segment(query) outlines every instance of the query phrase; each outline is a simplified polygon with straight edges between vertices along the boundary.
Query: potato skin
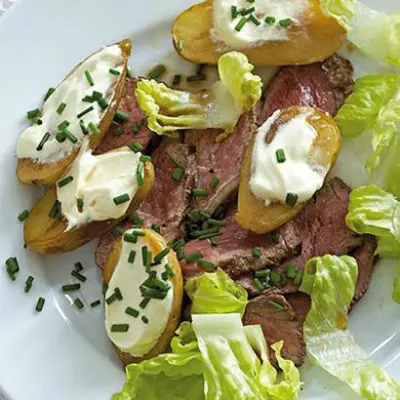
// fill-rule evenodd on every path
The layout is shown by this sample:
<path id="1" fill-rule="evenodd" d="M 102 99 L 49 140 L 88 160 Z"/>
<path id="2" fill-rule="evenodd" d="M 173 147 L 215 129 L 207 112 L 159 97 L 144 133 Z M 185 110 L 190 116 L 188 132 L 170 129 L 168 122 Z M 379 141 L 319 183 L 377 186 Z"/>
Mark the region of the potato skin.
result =
<path id="1" fill-rule="evenodd" d="M 268 206 L 261 200 L 255 197 L 251 191 L 249 185 L 251 173 L 252 155 L 255 138 L 254 136 L 248 147 L 242 164 L 240 178 L 237 213 L 235 215 L 235 219 L 243 228 L 260 234 L 270 232 L 294 218 L 302 209 L 306 203 L 300 203 L 294 207 L 290 207 L 285 204 L 279 203 L 274 203 Z M 339 153 L 341 142 L 341 137 L 339 129 L 333 119 L 329 117 L 321 111 L 313 108 L 296 106 L 284 110 L 277 121 L 278 125 L 283 123 L 303 112 L 309 112 L 313 113 L 306 120 L 318 131 L 318 136 L 313 145 L 313 148 L 323 149 L 323 151 L 312 152 L 311 157 L 314 162 L 318 165 L 325 166 L 331 169 L 335 163 Z"/>
<path id="2" fill-rule="evenodd" d="M 183 295 L 183 280 L 179 262 L 174 251 L 172 249 L 168 255 L 168 262 L 175 273 L 175 277 L 171 280 L 174 291 L 174 297 L 171 312 L 164 331 L 156 345 L 146 354 L 142 357 L 136 357 L 128 353 L 122 351 L 115 346 L 117 352 L 124 366 L 144 360 L 152 358 L 159 354 L 164 353 L 168 348 L 180 321 Z M 122 247 L 122 239 L 115 241 L 113 248 L 108 257 L 103 270 L 103 281 L 108 284 L 118 263 Z M 167 245 L 165 239 L 157 233 L 149 229 L 144 229 L 147 238 L 151 240 L 157 253 L 162 251 Z"/>
<path id="3" fill-rule="evenodd" d="M 41 254 L 45 254 L 71 251 L 98 237 L 118 224 L 124 217 L 112 220 L 92 222 L 73 230 L 65 232 L 67 225 L 66 219 L 50 218 L 49 213 L 57 198 L 56 186 L 52 186 L 48 191 L 34 206 L 25 222 L 24 229 L 24 238 L 26 245 Z M 146 162 L 144 168 L 145 177 L 143 186 L 139 188 L 132 201 L 126 214 L 130 213 L 137 209 L 150 191 L 154 181 L 154 170 L 153 166 L 150 162 Z"/>
<path id="4" fill-rule="evenodd" d="M 272 66 L 308 64 L 326 59 L 340 48 L 346 37 L 345 31 L 335 19 L 324 15 L 319 4 L 319 0 L 307 0 L 310 6 L 302 20 L 304 25 L 290 28 L 289 41 L 271 41 L 261 46 L 249 49 L 239 50 L 246 55 L 251 63 L 256 66 Z M 210 30 L 213 25 L 212 0 L 207 0 L 189 8 L 179 15 L 174 23 L 172 31 L 173 43 L 180 56 L 192 62 L 202 64 L 217 64 L 218 58 L 224 53 L 217 50 L 210 36 Z M 178 50 L 177 45 L 179 40 L 183 40 L 183 50 Z"/>
<path id="5" fill-rule="evenodd" d="M 79 152 L 79 148 L 76 148 L 66 157 L 54 163 L 38 163 L 35 159 L 25 158 L 19 159 L 17 165 L 17 177 L 20 182 L 26 184 L 35 184 L 50 185 L 55 183 L 72 163 Z M 131 53 L 131 42 L 127 38 L 118 43 L 121 49 L 123 56 L 123 70 L 116 85 L 114 97 L 110 103 L 111 105 L 98 125 L 102 135 L 90 135 L 90 148 L 94 149 L 98 146 L 109 128 L 124 92 L 126 80 L 125 80 L 128 59 Z M 84 60 L 79 64 L 69 73 L 67 77 L 71 75 L 79 66 Z"/>

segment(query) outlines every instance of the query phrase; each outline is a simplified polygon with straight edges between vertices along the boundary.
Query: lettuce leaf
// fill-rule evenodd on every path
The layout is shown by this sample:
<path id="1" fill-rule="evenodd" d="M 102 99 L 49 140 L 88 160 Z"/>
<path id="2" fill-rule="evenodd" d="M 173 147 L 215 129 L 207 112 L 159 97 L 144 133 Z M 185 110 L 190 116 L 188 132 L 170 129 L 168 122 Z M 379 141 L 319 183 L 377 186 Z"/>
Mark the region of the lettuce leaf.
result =
<path id="1" fill-rule="evenodd" d="M 180 325 L 176 331 L 174 336 L 171 342 L 171 348 L 173 352 L 178 354 L 183 353 L 195 351 L 199 350 L 198 348 L 197 339 L 195 334 L 191 323 L 187 321 L 183 321 Z"/>
<path id="2" fill-rule="evenodd" d="M 321 7 L 324 13 L 335 18 L 347 31 L 349 40 L 357 46 L 364 53 L 380 61 L 395 65 L 400 67 L 400 14 L 389 15 L 383 12 L 376 11 L 356 0 L 321 0 Z"/>
<path id="3" fill-rule="evenodd" d="M 190 129 L 220 128 L 228 133 L 232 132 L 240 116 L 251 109 L 261 97 L 262 82 L 260 77 L 252 74 L 253 65 L 249 63 L 245 55 L 238 52 L 230 52 L 220 57 L 218 63 L 218 69 L 220 76 L 220 81 L 216 82 L 209 90 L 193 93 L 170 89 L 165 84 L 150 80 L 142 80 L 137 83 L 136 94 L 139 105 L 146 115 L 149 128 L 160 135 L 173 133 L 177 130 Z"/>
<path id="4" fill-rule="evenodd" d="M 400 262 L 398 262 L 397 269 L 397 275 L 395 279 L 394 280 L 393 286 L 392 299 L 396 302 L 400 304 Z"/>
<path id="5" fill-rule="evenodd" d="M 303 329 L 308 355 L 311 362 L 318 365 L 332 375 L 349 385 L 356 393 L 369 400 L 400 399 L 400 385 L 379 366 L 371 362 L 363 349 L 358 346 L 354 338 L 347 329 L 348 313 L 349 307 L 353 297 L 358 274 L 357 264 L 354 258 L 347 256 L 338 257 L 328 255 L 326 256 L 313 258 L 306 264 L 304 278 L 300 290 L 310 295 L 312 301 L 311 308 L 306 318 Z"/>
<path id="6" fill-rule="evenodd" d="M 198 313 L 203 314 L 232 313 L 239 313 L 243 316 L 247 303 L 248 298 L 247 291 L 241 286 L 236 284 L 223 270 L 219 269 L 213 273 L 204 273 L 198 277 L 190 278 L 185 285 L 185 290 L 192 302 L 191 310 L 192 314 Z"/>

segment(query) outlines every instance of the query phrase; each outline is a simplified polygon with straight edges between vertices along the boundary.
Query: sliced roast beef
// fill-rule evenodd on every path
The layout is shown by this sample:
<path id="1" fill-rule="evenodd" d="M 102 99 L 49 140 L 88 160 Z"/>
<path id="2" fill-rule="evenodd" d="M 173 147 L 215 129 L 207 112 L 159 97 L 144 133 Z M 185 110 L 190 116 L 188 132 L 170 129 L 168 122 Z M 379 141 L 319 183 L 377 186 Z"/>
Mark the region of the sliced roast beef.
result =
<path id="1" fill-rule="evenodd" d="M 284 225 L 277 230 L 277 234 L 273 236 L 269 234 L 255 234 L 245 230 L 236 223 L 232 211 L 225 220 L 225 225 L 220 231 L 221 235 L 217 237 L 217 246 L 213 248 L 207 240 L 194 240 L 186 244 L 185 249 L 185 254 L 200 252 L 205 260 L 212 262 L 215 266 L 223 269 L 232 276 L 238 276 L 245 272 L 279 264 L 284 259 L 292 256 L 299 251 L 300 237 L 294 224 L 290 222 Z M 182 262 L 183 276 L 188 277 L 199 273 L 204 272 L 196 262 L 189 264 Z M 254 256 L 253 251 L 254 247 L 260 247 L 260 257 Z"/>
<path id="2" fill-rule="evenodd" d="M 137 213 L 144 222 L 144 227 L 150 227 L 154 224 L 160 225 L 160 232 L 168 242 L 174 240 L 181 235 L 181 226 L 188 207 L 190 194 L 193 186 L 194 178 L 196 172 L 194 154 L 192 154 L 188 145 L 180 143 L 168 143 L 167 138 L 154 153 L 152 158 L 155 170 L 155 181 L 152 189 L 147 197 L 140 206 Z M 109 232 L 101 237 L 98 246 L 95 257 L 96 263 L 99 267 L 103 266 L 117 236 L 114 232 Z M 175 162 L 185 167 L 185 172 L 180 181 L 173 180 L 172 173 L 176 167 Z M 127 229 L 131 224 L 128 220 L 121 224 L 122 229 Z"/>
<path id="3" fill-rule="evenodd" d="M 297 319 L 301 322 L 303 323 L 311 307 L 311 298 L 307 294 L 300 292 L 295 293 L 286 294 L 285 297 L 288 302 L 289 302 L 296 314 Z"/>
<path id="4" fill-rule="evenodd" d="M 136 84 L 134 79 L 127 78 L 124 95 L 121 100 L 119 107 L 122 110 L 129 113 L 129 121 L 119 124 L 113 123 L 98 147 L 97 146 L 96 153 L 100 154 L 129 144 L 133 142 L 137 142 L 143 145 L 144 149 L 148 146 L 154 134 L 148 129 L 145 118 L 145 114 L 139 107 L 136 99 L 135 92 Z"/>
<path id="5" fill-rule="evenodd" d="M 353 69 L 350 62 L 335 54 L 323 62 L 307 65 L 282 67 L 266 89 L 264 106 L 259 120 L 263 122 L 277 110 L 299 105 L 318 108 L 333 116 L 343 103 L 346 96 L 351 93 L 353 83 Z"/>
<path id="6" fill-rule="evenodd" d="M 212 129 L 187 131 L 185 141 L 196 147 L 196 159 L 198 167 L 198 180 L 195 187 L 206 189 L 208 195 L 205 197 L 195 197 L 192 204 L 193 208 L 213 213 L 218 205 L 235 196 L 238 188 L 240 168 L 248 143 L 255 133 L 258 127 L 257 123 L 260 107 L 258 104 L 253 110 L 241 116 L 233 134 L 222 142 L 216 142 L 217 137 L 221 134 L 221 130 Z M 210 185 L 213 177 L 219 178 L 219 184 L 213 189 Z"/>
<path id="7" fill-rule="evenodd" d="M 270 292 L 272 293 L 263 294 L 249 301 L 243 318 L 244 325 L 261 325 L 264 335 L 269 346 L 281 340 L 284 341 L 282 352 L 283 357 L 291 360 L 298 366 L 303 364 L 306 354 L 302 328 L 302 319 L 298 316 L 292 306 L 285 298 L 282 294 Z M 270 351 L 271 361 L 276 362 L 273 351 Z"/>

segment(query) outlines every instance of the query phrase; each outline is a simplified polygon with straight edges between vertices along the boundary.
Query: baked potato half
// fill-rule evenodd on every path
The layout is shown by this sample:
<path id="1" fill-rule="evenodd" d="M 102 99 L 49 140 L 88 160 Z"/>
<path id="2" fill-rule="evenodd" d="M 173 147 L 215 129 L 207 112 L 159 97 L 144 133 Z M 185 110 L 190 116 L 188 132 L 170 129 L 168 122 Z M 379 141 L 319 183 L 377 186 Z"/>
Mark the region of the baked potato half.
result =
<path id="1" fill-rule="evenodd" d="M 302 26 L 292 26 L 289 31 L 289 39 L 284 41 L 270 41 L 260 46 L 241 50 L 248 58 L 251 63 L 256 66 L 274 66 L 308 64 L 326 59 L 340 48 L 346 37 L 345 31 L 334 18 L 324 15 L 320 7 L 319 0 L 308 0 L 309 7 L 302 18 Z M 210 36 L 210 31 L 213 26 L 213 0 L 206 0 L 187 9 L 175 20 L 172 30 L 173 43 L 180 56 L 189 61 L 200 64 L 217 64 L 218 59 L 223 53 L 217 49 Z"/>
<path id="2" fill-rule="evenodd" d="M 133 363 L 137 363 L 143 360 L 152 358 L 159 354 L 166 352 L 177 328 L 180 322 L 183 296 L 183 280 L 179 262 L 172 248 L 167 256 L 168 263 L 174 272 L 174 276 L 170 281 L 174 291 L 174 296 L 172 306 L 166 326 L 156 345 L 146 354 L 142 357 L 136 357 L 131 354 L 122 351 L 115 346 L 118 355 L 125 366 Z M 122 238 L 115 241 L 113 248 L 108 257 L 103 270 L 103 281 L 108 284 L 119 261 L 122 245 Z M 161 235 L 149 229 L 144 229 L 146 238 L 151 244 L 151 249 L 154 254 L 160 253 L 163 249 L 167 247 L 167 242 Z"/>
<path id="3" fill-rule="evenodd" d="M 48 191 L 34 206 L 25 222 L 24 229 L 24 238 L 26 245 L 39 253 L 44 254 L 71 251 L 98 237 L 118 224 L 124 217 L 117 219 L 102 221 L 95 221 L 66 232 L 67 224 L 66 219 L 60 218 L 54 218 L 49 215 L 57 199 L 57 191 L 54 185 Z M 151 162 L 144 163 L 144 185 L 139 188 L 131 202 L 126 215 L 137 209 L 150 191 L 154 182 L 154 169 Z"/>
<path id="4" fill-rule="evenodd" d="M 79 152 L 79 146 L 64 158 L 56 162 L 48 163 L 38 163 L 35 159 L 27 158 L 19 158 L 17 165 L 17 177 L 20 182 L 26 184 L 37 184 L 50 185 L 55 183 L 63 174 L 75 159 Z M 131 53 L 131 43 L 129 39 L 124 39 L 118 43 L 123 56 L 123 71 L 118 78 L 115 89 L 114 95 L 110 101 L 110 105 L 106 110 L 98 126 L 101 133 L 98 135 L 90 135 L 90 148 L 95 149 L 100 143 L 110 126 L 113 120 L 116 111 L 124 93 L 126 79 L 125 79 L 129 57 Z M 79 64 L 72 69 L 65 79 L 71 75 L 89 56 Z"/>
<path id="5" fill-rule="evenodd" d="M 307 202 L 300 203 L 293 207 L 277 202 L 266 206 L 264 201 L 255 197 L 250 188 L 249 184 L 251 175 L 252 161 L 252 155 L 255 138 L 254 136 L 247 149 L 241 168 L 239 188 L 237 213 L 235 215 L 236 220 L 243 228 L 260 234 L 270 232 L 292 219 L 299 213 Z M 339 129 L 334 120 L 320 110 L 307 107 L 300 107 L 296 106 L 284 110 L 276 122 L 272 125 L 271 129 L 277 129 L 279 125 L 283 124 L 301 113 L 309 112 L 307 122 L 316 130 L 318 134 L 311 151 L 310 158 L 314 164 L 325 168 L 328 174 L 330 169 L 334 166 L 339 153 L 341 142 L 341 137 Z"/>

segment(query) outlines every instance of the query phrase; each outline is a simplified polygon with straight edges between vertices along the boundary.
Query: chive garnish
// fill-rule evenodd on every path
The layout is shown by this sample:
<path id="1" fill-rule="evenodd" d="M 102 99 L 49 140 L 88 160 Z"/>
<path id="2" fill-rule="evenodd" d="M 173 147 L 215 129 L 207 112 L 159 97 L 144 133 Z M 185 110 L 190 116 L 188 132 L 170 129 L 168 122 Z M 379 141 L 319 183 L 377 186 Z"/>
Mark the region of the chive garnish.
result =
<path id="1" fill-rule="evenodd" d="M 7 267 L 6 271 L 12 281 L 15 281 L 16 280 L 16 276 L 15 275 L 9 267 Z"/>
<path id="2" fill-rule="evenodd" d="M 69 292 L 79 290 L 81 288 L 81 284 L 79 283 L 74 283 L 76 284 L 71 284 L 63 285 L 62 288 L 63 292 Z"/>
<path id="3" fill-rule="evenodd" d="M 302 269 L 298 269 L 296 274 L 295 279 L 294 277 L 293 283 L 298 286 L 301 284 L 303 276 L 304 271 Z"/>
<path id="4" fill-rule="evenodd" d="M 137 183 L 139 187 L 142 187 L 144 184 L 143 169 L 144 171 L 143 163 L 140 162 L 137 167 L 136 173 L 136 177 Z"/>
<path id="5" fill-rule="evenodd" d="M 142 262 L 145 267 L 148 266 L 148 250 L 147 246 L 143 246 L 141 249 L 142 258 Z"/>
<path id="6" fill-rule="evenodd" d="M 137 212 L 134 213 L 130 215 L 129 216 L 130 221 L 133 223 L 135 227 L 139 227 L 143 226 L 144 222 L 142 218 L 141 219 Z"/>
<path id="7" fill-rule="evenodd" d="M 175 181 L 179 182 L 182 178 L 184 176 L 185 170 L 183 167 L 177 167 L 173 169 L 172 173 L 172 177 Z"/>
<path id="8" fill-rule="evenodd" d="M 253 14 L 249 16 L 249 21 L 253 22 L 256 26 L 262 25 L 261 24 L 261 23 Z"/>
<path id="9" fill-rule="evenodd" d="M 78 261 L 78 262 L 75 263 L 74 266 L 75 271 L 79 272 L 83 270 L 84 269 L 82 263 Z"/>
<path id="10" fill-rule="evenodd" d="M 240 11 L 242 12 L 240 12 L 242 16 L 245 16 L 251 14 L 255 11 L 255 7 L 250 7 L 250 8 L 242 10 Z"/>
<path id="11" fill-rule="evenodd" d="M 27 112 L 27 116 L 28 120 L 34 120 L 40 116 L 41 115 L 41 111 L 37 108 L 32 110 L 31 110 Z"/>
<path id="12" fill-rule="evenodd" d="M 211 218 L 207 220 L 208 224 L 216 226 L 221 226 L 219 227 L 225 226 L 225 222 L 220 220 L 216 220 L 216 219 Z"/>
<path id="13" fill-rule="evenodd" d="M 128 263 L 129 263 L 133 264 L 136 256 L 136 252 L 137 251 L 131 250 L 128 257 Z"/>
<path id="14" fill-rule="evenodd" d="M 9 257 L 5 262 L 6 265 L 11 272 L 11 273 L 15 274 L 15 273 L 19 272 L 20 268 L 16 257 Z"/>
<path id="15" fill-rule="evenodd" d="M 91 308 L 93 308 L 101 304 L 101 301 L 100 300 L 97 300 L 93 301 L 90 305 Z"/>
<path id="16" fill-rule="evenodd" d="M 219 177 L 214 175 L 212 179 L 211 178 L 210 187 L 213 191 L 214 190 L 216 189 L 220 182 L 220 181 Z"/>
<path id="17" fill-rule="evenodd" d="M 68 184 L 74 180 L 73 176 L 68 176 L 66 177 L 57 183 L 57 186 L 60 188 L 67 185 Z"/>
<path id="18" fill-rule="evenodd" d="M 145 236 L 145 232 L 141 230 L 133 230 L 132 233 L 133 235 L 143 237 Z"/>
<path id="19" fill-rule="evenodd" d="M 279 149 L 277 150 L 276 151 L 276 158 L 278 163 L 284 163 L 286 161 L 286 157 L 285 153 L 283 149 Z"/>
<path id="20" fill-rule="evenodd" d="M 264 300 L 264 304 L 273 309 L 279 312 L 280 312 L 284 311 L 284 307 L 280 304 L 276 302 L 270 300 L 266 300 L 265 302 Z"/>
<path id="21" fill-rule="evenodd" d="M 81 130 L 84 135 L 87 135 L 89 132 L 87 128 L 85 126 L 83 120 L 80 120 L 79 123 Z"/>
<path id="22" fill-rule="evenodd" d="M 101 109 L 104 110 L 108 107 L 109 103 L 107 102 L 105 98 L 101 97 L 103 98 L 100 98 L 97 102 Z"/>
<path id="23" fill-rule="evenodd" d="M 112 295 L 107 298 L 106 297 L 106 301 L 107 305 L 109 305 L 113 303 L 118 298 L 116 293 L 114 292 Z"/>
<path id="24" fill-rule="evenodd" d="M 74 270 L 72 272 L 71 270 L 71 275 L 73 276 L 82 282 L 85 282 L 87 278 L 78 272 L 79 271 Z"/>
<path id="25" fill-rule="evenodd" d="M 192 195 L 195 197 L 206 197 L 208 194 L 206 190 L 202 188 L 196 188 L 192 190 Z"/>
<path id="26" fill-rule="evenodd" d="M 259 279 L 256 278 L 253 280 L 253 284 L 258 291 L 262 291 L 264 290 L 264 286 L 263 285 Z"/>
<path id="27" fill-rule="evenodd" d="M 111 332 L 125 333 L 126 332 L 129 330 L 129 324 L 113 324 L 111 327 Z"/>
<path id="28" fill-rule="evenodd" d="M 41 151 L 43 148 L 46 142 L 49 140 L 50 136 L 50 132 L 46 132 L 44 135 L 36 148 L 36 151 Z"/>
<path id="29" fill-rule="evenodd" d="M 86 95 L 82 100 L 83 102 L 87 102 L 92 103 L 95 101 L 93 97 L 91 96 Z"/>
<path id="30" fill-rule="evenodd" d="M 165 73 L 166 69 L 165 65 L 161 64 L 157 64 L 148 74 L 148 78 L 151 79 L 158 79 Z"/>
<path id="31" fill-rule="evenodd" d="M 29 215 L 29 211 L 27 210 L 25 210 L 21 212 L 18 216 L 18 220 L 21 222 L 23 222 Z"/>
<path id="32" fill-rule="evenodd" d="M 165 263 L 164 269 L 165 267 L 165 271 L 169 277 L 173 277 L 175 276 L 175 272 L 174 271 L 168 263 L 166 265 Z"/>
<path id="33" fill-rule="evenodd" d="M 148 304 L 149 303 L 151 299 L 149 298 L 143 298 L 143 300 L 139 303 L 139 307 L 143 309 L 145 309 Z"/>
<path id="34" fill-rule="evenodd" d="M 288 192 L 286 196 L 286 200 L 285 201 L 288 206 L 293 207 L 295 206 L 298 200 L 298 195 L 296 193 L 292 193 Z"/>
<path id="35" fill-rule="evenodd" d="M 118 109 L 120 110 L 117 110 L 114 116 L 114 121 L 115 121 L 119 123 L 123 123 L 129 121 L 129 113 L 125 111 Z"/>
<path id="36" fill-rule="evenodd" d="M 88 70 L 85 70 L 85 75 L 87 80 L 90 85 L 90 86 L 94 86 L 94 81 L 91 74 Z"/>
<path id="37" fill-rule="evenodd" d="M 117 288 L 119 287 L 115 288 L 115 293 L 117 297 L 117 298 L 120 302 L 123 298 L 122 294 L 119 288 Z"/>
<path id="38" fill-rule="evenodd" d="M 123 238 L 125 242 L 132 243 L 137 243 L 137 235 L 132 234 L 130 233 L 126 233 Z"/>
<path id="39" fill-rule="evenodd" d="M 206 260 L 199 260 L 198 263 L 198 265 L 202 268 L 207 271 L 209 271 L 213 270 L 215 265 L 211 262 Z"/>
<path id="40" fill-rule="evenodd" d="M 117 226 L 113 228 L 112 231 L 115 235 L 120 236 L 122 236 L 124 233 L 124 229 L 123 229 L 120 227 Z"/>
<path id="41" fill-rule="evenodd" d="M 128 194 L 126 193 L 120 195 L 115 197 L 113 200 L 113 201 L 115 205 L 119 205 L 124 203 L 130 201 L 130 198 Z"/>
<path id="42" fill-rule="evenodd" d="M 189 264 L 197 261 L 202 258 L 203 258 L 203 254 L 200 252 L 193 252 L 185 256 L 185 262 Z"/>
<path id="43" fill-rule="evenodd" d="M 175 74 L 172 81 L 172 85 L 174 86 L 178 86 L 180 84 L 182 76 L 181 74 Z"/>
<path id="44" fill-rule="evenodd" d="M 94 110 L 94 108 L 95 107 L 91 106 L 89 107 L 78 114 L 77 113 L 77 118 L 79 119 L 83 117 L 86 114 Z"/>
<path id="45" fill-rule="evenodd" d="M 67 106 L 66 103 L 60 103 L 60 104 L 57 109 L 56 111 L 59 115 L 63 115 L 62 114 L 66 107 Z"/>
<path id="46" fill-rule="evenodd" d="M 280 239 L 279 238 L 279 234 L 278 232 L 274 230 L 275 231 L 271 231 L 269 235 L 272 242 L 276 244 L 278 244 Z"/>
<path id="47" fill-rule="evenodd" d="M 268 16 L 265 18 L 265 22 L 270 25 L 274 24 L 276 22 L 276 18 L 272 16 Z"/>
<path id="48" fill-rule="evenodd" d="M 144 125 L 145 124 L 145 120 L 144 119 L 140 121 L 133 124 L 132 127 L 132 132 L 136 134 L 137 133 L 139 132 Z"/>
<path id="49" fill-rule="evenodd" d="M 281 281 L 281 274 L 277 271 L 272 270 L 270 274 L 270 282 L 275 285 L 279 285 Z"/>
<path id="50" fill-rule="evenodd" d="M 292 264 L 288 264 L 286 267 L 286 274 L 287 278 L 291 279 L 295 278 L 297 272 L 297 268 L 293 265 Z"/>
<path id="51" fill-rule="evenodd" d="M 151 227 L 152 230 L 158 233 L 160 233 L 160 225 L 158 224 L 152 224 Z"/>
<path id="52" fill-rule="evenodd" d="M 218 245 L 217 241 L 216 241 L 215 237 L 210 238 L 209 240 L 211 247 L 217 247 Z"/>
<path id="53" fill-rule="evenodd" d="M 57 127 L 57 128 L 59 131 L 63 131 L 64 129 L 68 128 L 69 124 L 70 126 L 69 121 L 65 120 L 64 121 L 60 123 Z"/>
<path id="54" fill-rule="evenodd" d="M 141 319 L 143 323 L 148 324 L 149 321 L 147 317 L 146 316 L 142 316 Z"/>
<path id="55" fill-rule="evenodd" d="M 113 75 L 118 76 L 121 74 L 120 71 L 116 70 L 118 69 L 110 68 L 109 71 L 109 73 Z"/>
<path id="56" fill-rule="evenodd" d="M 180 239 L 178 240 L 173 243 L 172 242 L 172 247 L 175 251 L 176 250 L 180 247 L 184 246 L 185 244 L 185 243 L 184 239 Z"/>
<path id="57" fill-rule="evenodd" d="M 169 254 L 170 250 L 168 247 L 166 248 L 165 248 L 159 253 L 154 257 L 153 262 L 155 264 L 157 264 L 161 262 L 163 258 Z"/>
<path id="58" fill-rule="evenodd" d="M 204 81 L 206 79 L 205 75 L 191 75 L 186 78 L 187 82 L 193 82 Z"/>
<path id="59" fill-rule="evenodd" d="M 77 198 L 77 208 L 79 212 L 82 212 L 83 210 L 84 202 L 82 198 Z"/>
<path id="60" fill-rule="evenodd" d="M 77 309 L 80 310 L 84 308 L 84 303 L 78 298 L 77 297 L 74 301 L 74 304 Z"/>
<path id="61" fill-rule="evenodd" d="M 133 152 L 138 153 L 136 152 L 141 152 L 143 150 L 143 146 L 142 144 L 137 142 L 133 142 L 133 143 L 128 144 L 128 146 Z"/>
<path id="62" fill-rule="evenodd" d="M 217 226 L 212 227 L 194 232 L 192 236 L 196 238 L 207 234 L 211 234 L 218 233 L 220 228 Z"/>
<path id="63" fill-rule="evenodd" d="M 283 19 L 279 21 L 279 25 L 282 27 L 286 28 L 292 25 L 295 22 L 290 18 L 285 18 L 287 19 Z"/>
<path id="64" fill-rule="evenodd" d="M 44 98 L 44 102 L 46 102 L 53 93 L 54 93 L 56 89 L 52 87 L 50 87 L 47 91 Z"/>
<path id="65" fill-rule="evenodd" d="M 149 162 L 151 161 L 151 157 L 146 155 L 141 155 L 139 159 L 142 162 Z"/>
<path id="66" fill-rule="evenodd" d="M 101 132 L 99 128 L 92 122 L 91 121 L 88 125 L 89 130 L 95 135 L 97 136 L 101 135 Z"/>
<path id="67" fill-rule="evenodd" d="M 266 279 L 269 280 L 270 275 L 271 271 L 268 269 L 261 269 L 263 270 L 259 270 L 255 271 L 255 277 L 260 278 Z"/>
<path id="68" fill-rule="evenodd" d="M 41 312 L 43 308 L 45 303 L 45 299 L 43 297 L 39 297 L 37 301 L 36 306 L 35 308 L 37 312 Z"/>
<path id="69" fill-rule="evenodd" d="M 237 6 L 231 6 L 231 17 L 232 19 L 236 19 L 238 15 L 238 11 Z"/>
<path id="70" fill-rule="evenodd" d="M 131 316 L 135 318 L 137 318 L 139 315 L 139 311 L 131 307 L 127 307 L 125 310 L 125 312 L 126 314 Z"/>
<path id="71" fill-rule="evenodd" d="M 178 52 L 181 52 L 183 49 L 184 45 L 184 41 L 181 39 L 179 39 L 176 43 L 176 47 Z"/>
<path id="72" fill-rule="evenodd" d="M 64 137 L 74 144 L 77 143 L 78 139 L 67 129 L 65 129 L 60 133 L 62 133 Z"/>
<path id="73" fill-rule="evenodd" d="M 180 261 L 185 257 L 184 254 L 184 246 L 183 246 L 176 248 L 176 254 L 179 261 Z"/>
<path id="74" fill-rule="evenodd" d="M 33 276 L 28 276 L 27 280 L 26 278 L 25 286 L 25 290 L 24 288 L 25 293 L 28 293 L 30 290 L 33 284 L 34 278 Z"/>
<path id="75" fill-rule="evenodd" d="M 252 248 L 252 256 L 255 258 L 260 258 L 261 256 L 261 248 L 257 246 L 256 246 Z"/>
<path id="76" fill-rule="evenodd" d="M 98 91 L 94 90 L 92 93 L 92 97 L 95 101 L 99 101 L 103 96 L 103 93 L 102 93 Z"/>
<path id="77" fill-rule="evenodd" d="M 53 218 L 60 218 L 61 216 L 61 203 L 59 200 L 55 200 L 55 202 L 50 211 L 49 216 Z"/>

